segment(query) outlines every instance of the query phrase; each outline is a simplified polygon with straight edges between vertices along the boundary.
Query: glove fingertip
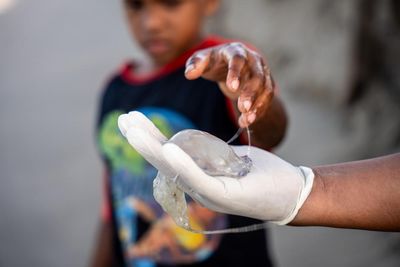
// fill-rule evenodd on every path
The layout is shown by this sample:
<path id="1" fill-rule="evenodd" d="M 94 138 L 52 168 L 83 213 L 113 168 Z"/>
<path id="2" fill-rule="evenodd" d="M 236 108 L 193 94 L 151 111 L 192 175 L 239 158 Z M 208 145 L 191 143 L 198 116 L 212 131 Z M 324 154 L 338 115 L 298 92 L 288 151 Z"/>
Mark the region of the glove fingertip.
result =
<path id="1" fill-rule="evenodd" d="M 145 120 L 148 120 L 143 114 L 137 111 L 133 111 L 126 114 L 121 114 L 118 118 L 118 126 L 121 132 L 124 137 L 127 137 L 127 133 L 129 129 L 133 127 L 140 128 L 146 128 L 145 125 Z"/>
<path id="2" fill-rule="evenodd" d="M 125 138 L 126 136 L 126 134 L 128 130 L 129 126 L 128 121 L 129 119 L 127 114 L 123 114 L 118 117 L 118 126 L 121 133 Z"/>
<path id="3" fill-rule="evenodd" d="M 138 111 L 133 111 L 129 113 L 129 114 L 131 118 L 135 123 L 136 126 L 141 128 L 144 129 L 155 138 L 160 141 L 164 141 L 167 140 L 167 139 L 156 126 L 151 120 L 142 113 Z"/>

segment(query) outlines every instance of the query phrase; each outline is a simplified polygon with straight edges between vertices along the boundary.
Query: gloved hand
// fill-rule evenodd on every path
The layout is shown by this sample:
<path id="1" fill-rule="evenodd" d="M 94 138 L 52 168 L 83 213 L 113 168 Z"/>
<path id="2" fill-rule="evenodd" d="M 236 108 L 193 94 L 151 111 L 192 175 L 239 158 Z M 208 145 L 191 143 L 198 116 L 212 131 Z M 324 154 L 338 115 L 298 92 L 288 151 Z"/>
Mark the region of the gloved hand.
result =
<path id="1" fill-rule="evenodd" d="M 218 212 L 238 215 L 271 221 L 278 224 L 286 224 L 292 221 L 311 191 L 314 178 L 312 170 L 306 167 L 296 167 L 274 155 L 268 152 L 251 146 L 250 154 L 253 164 L 250 173 L 240 178 L 222 177 L 224 176 L 213 177 L 208 175 L 196 165 L 192 158 L 176 145 L 169 143 L 163 144 L 166 139 L 148 119 L 134 112 L 127 115 L 122 115 L 119 119 L 119 127 L 130 143 L 140 154 L 154 166 L 164 173 L 179 175 L 176 180 L 179 186 L 194 199 L 204 206 Z M 248 146 L 232 146 L 237 155 L 246 155 Z"/>
<path id="2" fill-rule="evenodd" d="M 274 155 L 268 152 L 251 146 L 250 154 L 253 164 L 251 171 L 246 176 L 241 178 L 219 177 L 211 177 L 204 173 L 184 151 L 174 144 L 166 144 L 162 147 L 164 159 L 177 174 L 179 174 L 178 183 L 185 185 L 184 188 L 190 188 L 189 194 L 203 205 L 218 212 L 238 215 L 271 221 L 280 224 L 286 224 L 293 220 L 299 210 L 311 191 L 314 177 L 312 170 L 306 167 L 296 167 Z M 238 155 L 242 155 L 246 154 L 247 146 L 237 146 L 232 148 Z"/>

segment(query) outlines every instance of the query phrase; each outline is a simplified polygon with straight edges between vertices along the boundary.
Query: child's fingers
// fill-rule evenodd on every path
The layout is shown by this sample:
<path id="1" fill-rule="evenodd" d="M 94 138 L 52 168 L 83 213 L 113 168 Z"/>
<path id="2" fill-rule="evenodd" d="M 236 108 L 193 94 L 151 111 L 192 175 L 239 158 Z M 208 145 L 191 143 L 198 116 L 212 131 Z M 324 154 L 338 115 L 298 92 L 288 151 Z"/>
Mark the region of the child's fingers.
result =
<path id="1" fill-rule="evenodd" d="M 256 100 L 253 105 L 252 109 L 247 113 L 243 113 L 242 116 L 242 120 L 243 124 L 247 126 L 253 123 L 257 118 L 259 116 L 264 113 L 270 104 L 273 96 L 274 95 L 273 91 L 269 91 L 265 90 L 267 91 L 262 92 L 262 94 L 258 96 Z"/>
<path id="2" fill-rule="evenodd" d="M 221 59 L 228 63 L 228 69 L 226 79 L 226 84 L 229 89 L 235 92 L 239 89 L 242 78 L 242 73 L 244 69 L 248 62 L 247 51 L 245 47 L 240 43 L 232 43 L 223 47 L 220 51 Z"/>
<path id="3" fill-rule="evenodd" d="M 241 44 L 233 45 L 232 44 L 232 48 L 226 53 L 228 57 L 232 57 L 229 62 L 232 67 L 232 77 L 226 77 L 229 79 L 234 81 L 235 78 L 240 80 L 240 89 L 238 101 L 238 108 L 240 112 L 245 113 L 250 111 L 253 105 L 253 103 L 257 95 L 264 89 L 265 79 L 264 66 L 264 62 L 262 57 L 256 53 L 246 49 Z M 227 81 L 227 85 L 230 83 Z M 228 69 L 231 70 L 231 67 Z"/>
<path id="4" fill-rule="evenodd" d="M 264 67 L 264 68 L 266 80 L 265 81 L 265 87 L 269 90 L 273 92 L 275 91 L 275 83 L 270 71 L 269 67 L 267 66 Z"/>
<path id="5" fill-rule="evenodd" d="M 242 114 L 238 121 L 240 127 L 246 127 L 253 123 L 259 115 L 265 111 L 269 105 L 274 94 L 274 84 L 269 67 L 265 63 L 262 57 L 257 54 L 251 53 L 249 57 L 250 75 L 252 78 L 248 81 L 246 81 L 246 85 L 241 92 L 240 96 L 238 100 L 238 107 Z"/>
<path id="6" fill-rule="evenodd" d="M 274 92 L 275 91 L 266 89 L 258 93 L 259 94 L 255 97 L 251 107 L 247 112 L 243 112 L 240 117 L 238 121 L 240 127 L 246 127 L 253 123 L 260 114 L 263 114 L 270 104 L 274 94 Z"/>
<path id="7" fill-rule="evenodd" d="M 213 52 L 212 48 L 208 49 L 207 49 L 199 51 L 195 53 L 186 61 L 185 76 L 186 78 L 190 80 L 199 78 L 206 70 L 210 62 L 210 58 L 211 58 Z"/>
<path id="8" fill-rule="evenodd" d="M 261 82 L 259 78 L 257 77 L 253 77 L 253 78 L 246 80 L 245 79 L 242 83 L 242 88 L 241 86 L 240 91 L 238 99 L 238 108 L 241 113 L 245 113 L 250 111 L 252 109 L 253 105 L 254 102 L 261 89 Z"/>
<path id="9" fill-rule="evenodd" d="M 237 54 L 236 52 L 234 55 L 230 55 L 228 60 L 228 71 L 226 79 L 226 84 L 228 88 L 234 92 L 235 92 L 239 89 L 240 85 L 241 73 L 246 63 L 246 56 L 241 53 Z"/>
<path id="10" fill-rule="evenodd" d="M 240 111 L 243 113 L 256 113 L 256 111 L 261 109 L 263 104 L 267 102 L 262 100 L 271 92 L 273 88 L 268 84 L 270 74 L 269 69 L 265 64 L 263 58 L 257 54 L 251 51 L 249 58 L 250 80 L 246 84 L 243 89 L 240 95 L 240 99 L 243 103 L 243 109 Z M 253 118 L 252 114 L 250 117 Z"/>
<path id="11" fill-rule="evenodd" d="M 243 100 L 243 98 L 239 98 L 238 101 L 238 107 L 240 107 L 243 111 L 242 113 L 241 111 L 241 116 L 239 117 L 238 122 L 239 126 L 242 128 L 248 127 L 250 124 L 254 122 L 256 118 L 256 114 L 257 110 L 253 108 L 254 106 L 253 102 L 255 98 L 254 95 L 253 97 Z"/>

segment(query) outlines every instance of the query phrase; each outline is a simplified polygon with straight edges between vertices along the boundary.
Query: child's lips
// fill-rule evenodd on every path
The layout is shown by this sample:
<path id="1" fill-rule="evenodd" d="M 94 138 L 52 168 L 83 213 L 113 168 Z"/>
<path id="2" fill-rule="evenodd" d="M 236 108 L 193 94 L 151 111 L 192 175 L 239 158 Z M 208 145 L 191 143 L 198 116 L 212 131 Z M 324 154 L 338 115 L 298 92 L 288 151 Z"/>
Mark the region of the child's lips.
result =
<path id="1" fill-rule="evenodd" d="M 153 40 L 146 42 L 146 50 L 151 54 L 159 55 L 162 54 L 166 53 L 169 49 L 169 47 L 168 42 L 167 42 L 163 40 Z"/>

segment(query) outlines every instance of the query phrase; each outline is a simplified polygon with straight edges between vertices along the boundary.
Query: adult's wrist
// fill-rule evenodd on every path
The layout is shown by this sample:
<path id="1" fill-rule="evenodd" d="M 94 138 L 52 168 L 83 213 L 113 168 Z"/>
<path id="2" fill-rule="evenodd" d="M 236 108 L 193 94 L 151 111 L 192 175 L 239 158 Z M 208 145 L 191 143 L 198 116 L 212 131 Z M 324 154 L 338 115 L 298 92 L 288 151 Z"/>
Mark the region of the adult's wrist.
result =
<path id="1" fill-rule="evenodd" d="M 317 168 L 313 168 L 312 171 L 314 175 L 312 187 L 308 196 L 305 200 L 303 204 L 299 209 L 296 215 L 293 220 L 288 224 L 294 226 L 302 226 L 319 225 L 322 221 L 324 216 L 324 211 L 326 210 L 326 206 L 323 200 L 324 198 L 324 192 L 326 191 L 326 187 L 325 183 L 320 174 Z"/>

